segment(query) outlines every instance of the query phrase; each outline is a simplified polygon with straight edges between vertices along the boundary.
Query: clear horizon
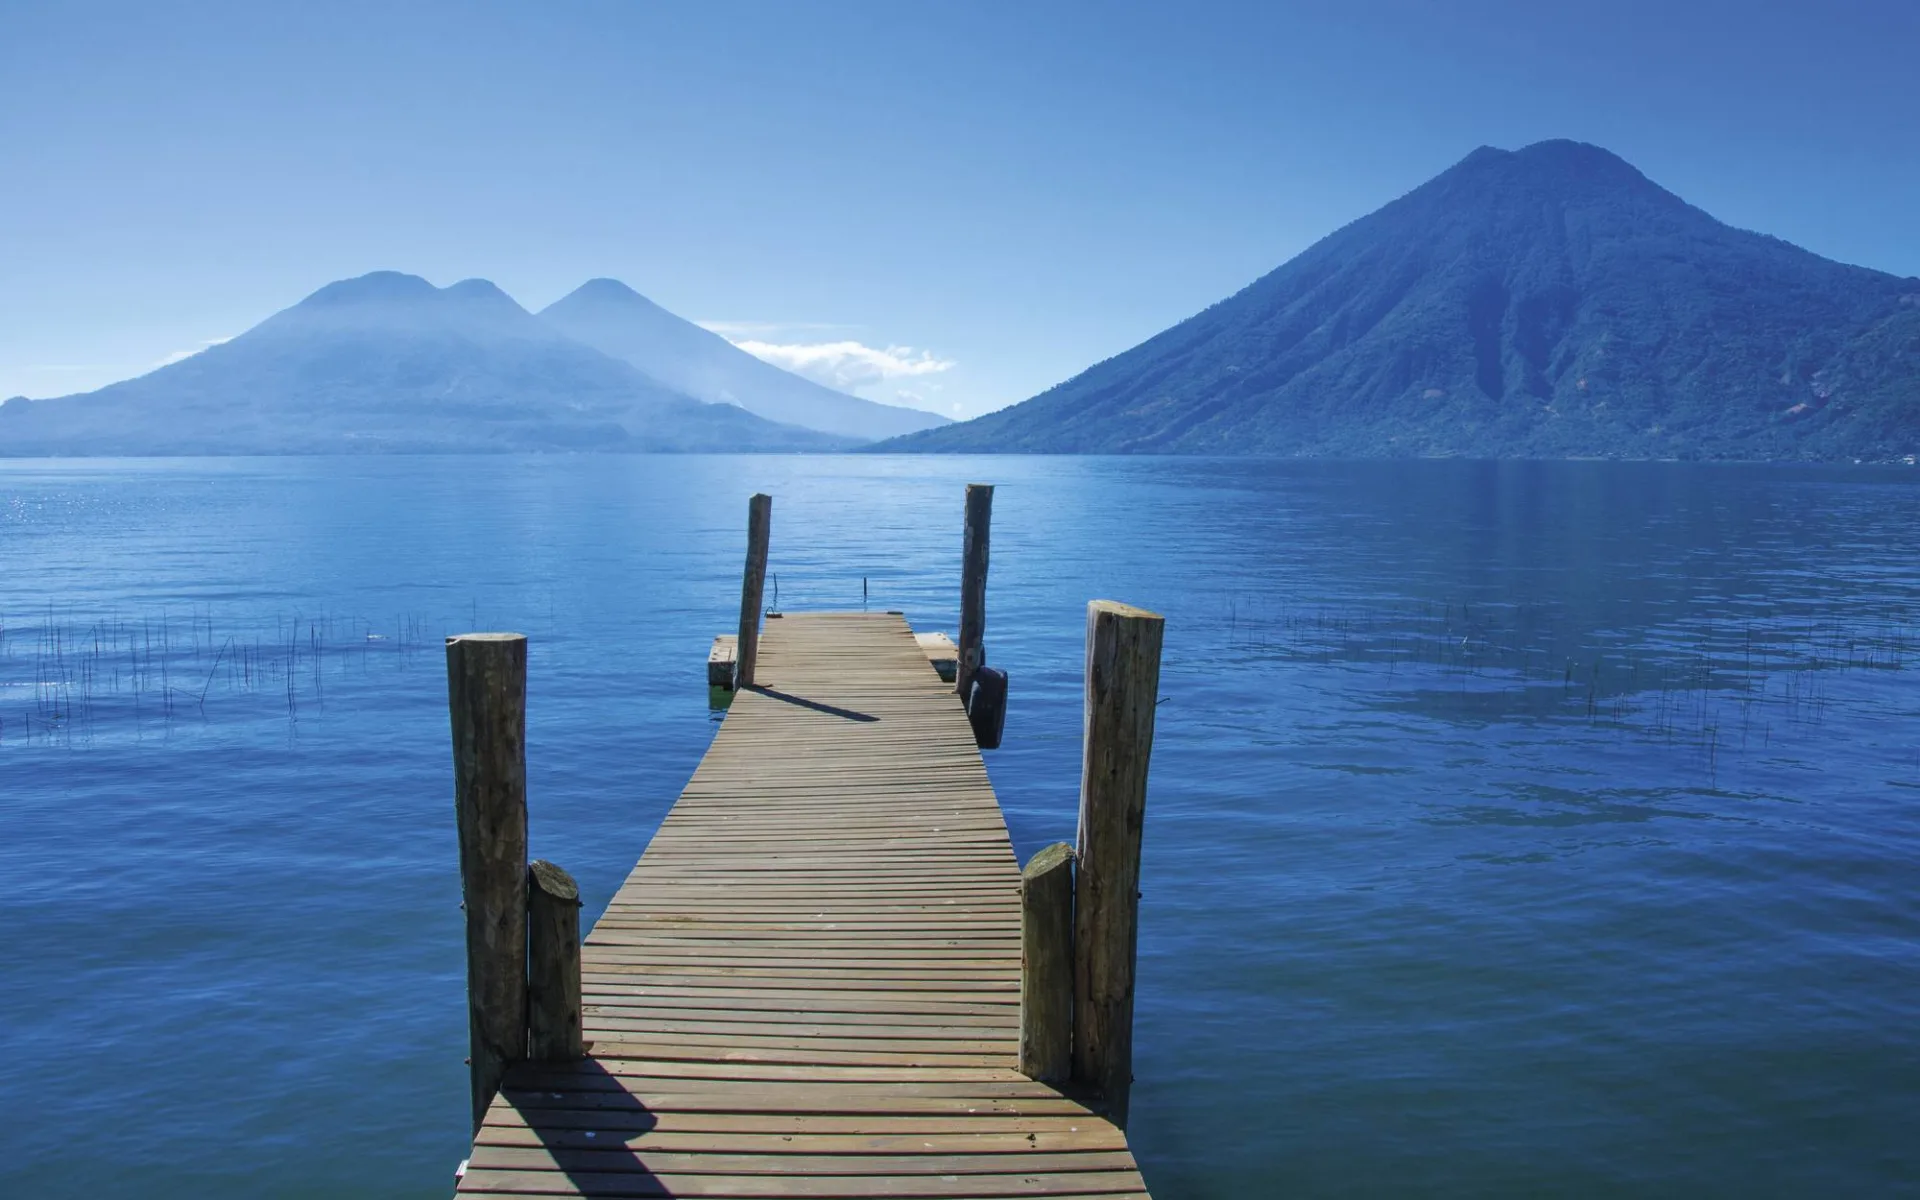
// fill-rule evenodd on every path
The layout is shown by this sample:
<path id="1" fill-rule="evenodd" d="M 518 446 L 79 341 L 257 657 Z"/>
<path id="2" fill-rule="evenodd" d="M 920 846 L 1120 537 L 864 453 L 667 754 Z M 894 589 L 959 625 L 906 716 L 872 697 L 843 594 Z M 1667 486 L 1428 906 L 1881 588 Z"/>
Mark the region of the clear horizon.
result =
<path id="1" fill-rule="evenodd" d="M 1726 4 L 1627 4 L 1579 17 L 1497 2 L 1437 9 L 1401 2 L 1339 13 L 1317 5 L 1211 6 L 1175 21 L 1146 7 L 888 12 L 744 5 L 680 11 L 592 3 L 557 12 L 494 5 L 334 6 L 325 13 L 214 5 L 179 13 L 108 4 L 80 16 L 46 3 L 0 9 L 0 159 L 14 167 L 0 202 L 0 395 L 59 396 L 135 376 L 240 332 L 332 280 L 392 268 L 445 284 L 486 277 L 536 312 L 590 277 L 609 276 L 777 363 L 868 397 L 968 418 L 1025 399 L 1229 295 L 1335 229 L 1408 191 L 1485 143 L 1510 149 L 1556 136 L 1601 144 L 1715 217 L 1863 267 L 1920 276 L 1920 89 L 1906 56 L 1920 40 L 1920 10 L 1861 2 L 1796 13 Z"/>

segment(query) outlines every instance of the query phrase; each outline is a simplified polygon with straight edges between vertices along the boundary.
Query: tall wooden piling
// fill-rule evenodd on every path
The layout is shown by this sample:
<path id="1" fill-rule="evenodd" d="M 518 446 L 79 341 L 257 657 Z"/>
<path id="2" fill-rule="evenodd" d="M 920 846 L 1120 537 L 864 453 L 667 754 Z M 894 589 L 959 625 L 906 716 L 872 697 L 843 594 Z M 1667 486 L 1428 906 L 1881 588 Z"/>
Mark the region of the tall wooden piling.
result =
<path id="1" fill-rule="evenodd" d="M 756 493 L 749 502 L 748 542 L 743 584 L 740 618 L 736 647 L 735 686 L 741 688 L 752 686 L 758 645 L 770 535 L 771 496 Z"/>
<path id="2" fill-rule="evenodd" d="M 525 770 L 526 637 L 516 633 L 480 633 L 447 638 L 448 688 L 455 775 L 455 796 L 466 929 L 472 1114 L 476 1131 L 508 1065 L 527 1057 L 527 824 Z"/>
<path id="3" fill-rule="evenodd" d="M 983 662 L 985 614 L 993 485 L 968 484 L 966 490 L 961 599 L 956 677 L 956 691 L 963 701 L 968 697 L 974 673 Z"/>
<path id="4" fill-rule="evenodd" d="M 584 1055 L 579 917 L 581 905 L 577 884 L 567 871 L 544 859 L 530 864 L 528 890 L 528 1056 L 537 1061 L 573 1061 Z"/>
<path id="5" fill-rule="evenodd" d="M 1058 842 L 1036 853 L 1022 872 L 1019 1070 L 1030 1078 L 1049 1083 L 1062 1083 L 1070 1077 L 1074 994 L 1073 947 L 1073 847 Z"/>
<path id="6" fill-rule="evenodd" d="M 1099 1089 L 1109 1118 L 1124 1129 L 1129 1103 L 1140 862 L 1148 770 L 1153 735 L 1164 622 L 1156 613 L 1109 601 L 1093 601 L 1088 608 L 1083 755 L 1075 897 L 1075 950 L 1074 1077 Z"/>

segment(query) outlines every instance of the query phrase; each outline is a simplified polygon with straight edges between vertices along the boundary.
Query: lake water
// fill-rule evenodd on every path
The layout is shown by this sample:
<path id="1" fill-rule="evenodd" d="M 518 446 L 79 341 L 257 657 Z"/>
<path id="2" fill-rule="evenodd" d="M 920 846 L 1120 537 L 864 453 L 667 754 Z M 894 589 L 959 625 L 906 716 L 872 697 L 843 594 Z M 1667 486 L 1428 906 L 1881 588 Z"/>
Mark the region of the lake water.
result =
<path id="1" fill-rule="evenodd" d="M 533 850 L 574 870 L 594 916 L 641 850 L 710 740 L 703 659 L 736 614 L 746 495 L 774 494 L 772 564 L 784 609 L 891 608 L 923 630 L 955 626 L 963 483 L 997 482 L 987 652 L 1013 679 L 1005 747 L 987 758 L 1021 856 L 1074 832 L 1085 601 L 1108 596 L 1161 610 L 1169 623 L 1146 838 L 1133 1142 L 1156 1196 L 1882 1195 L 1920 1187 L 1920 473 L 1909 469 L 1427 462 L 1358 465 L 1150 459 L 791 457 L 557 457 L 0 462 L 0 1053 L 0 1194 L 27 1197 L 441 1196 L 466 1143 L 463 962 L 440 637 L 474 627 L 530 634 L 529 755 Z"/>

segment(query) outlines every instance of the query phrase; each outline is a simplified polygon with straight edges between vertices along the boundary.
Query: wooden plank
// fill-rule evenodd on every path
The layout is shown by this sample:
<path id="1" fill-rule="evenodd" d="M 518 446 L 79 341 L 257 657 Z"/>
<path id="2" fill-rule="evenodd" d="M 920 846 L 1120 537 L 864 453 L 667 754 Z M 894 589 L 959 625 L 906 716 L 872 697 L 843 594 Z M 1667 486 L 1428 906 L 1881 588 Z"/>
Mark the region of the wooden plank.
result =
<path id="1" fill-rule="evenodd" d="M 638 988 L 610 993 L 606 1003 L 591 1005 L 595 1011 L 606 1013 L 628 1009 L 658 1012 L 677 1009 L 710 1011 L 720 1004 L 731 1014 L 782 1012 L 819 1013 L 824 1021 L 836 1021 L 873 1014 L 992 1018 L 997 1024 L 1016 1019 L 1020 1007 L 1010 1000 L 997 1004 L 989 1002 L 905 1000 L 886 993 L 855 993 L 850 1000 L 843 991 L 829 1001 L 812 992 L 793 997 L 768 996 L 758 991 L 745 991 L 721 999 L 711 992 L 693 993 L 685 990 L 663 993 L 657 989 Z"/>
<path id="2" fill-rule="evenodd" d="M 994 1066 L 926 1068 L 873 1065 L 801 1065 L 742 1062 L 690 1062 L 616 1053 L 599 1055 L 598 1066 L 611 1076 L 619 1077 L 754 1080 L 790 1079 L 850 1082 L 907 1082 L 930 1079 L 952 1082 L 1005 1083 L 1025 1087 L 1028 1079 L 1021 1073 Z M 528 1073 L 524 1078 L 537 1079 L 537 1073 Z M 579 1078 L 576 1072 L 563 1078 Z"/>
<path id="3" fill-rule="evenodd" d="M 1126 1151 L 1124 1139 L 1113 1133 L 1059 1131 L 998 1133 L 934 1130 L 918 1133 L 877 1134 L 869 1132 L 792 1134 L 761 1130 L 689 1130 L 572 1128 L 549 1124 L 537 1127 L 487 1124 L 481 1130 L 475 1145 L 593 1149 L 643 1147 L 649 1152 L 706 1151 L 716 1153 L 849 1154 L 923 1153 L 952 1154 L 1009 1154 Z M 596 1114 L 565 1114 L 590 1119 Z"/>
<path id="4" fill-rule="evenodd" d="M 957 682 L 958 649 L 954 640 L 945 633 L 937 632 L 915 633 L 915 641 L 940 678 L 947 682 Z"/>
<path id="5" fill-rule="evenodd" d="M 958 698 L 897 614 L 792 614 L 765 623 L 751 687 L 737 693 L 702 764 L 580 949 L 585 1060 L 515 1066 L 476 1136 L 461 1195 L 1145 1197 L 1123 1133 L 1068 1086 L 1033 1081 L 1019 1072 L 1022 883 L 1001 813 Z"/>
<path id="6" fill-rule="evenodd" d="M 1038 1151 L 934 1153 L 809 1153 L 768 1147 L 759 1152 L 715 1151 L 705 1146 L 693 1151 L 667 1151 L 648 1144 L 643 1159 L 647 1172 L 658 1173 L 789 1176 L 799 1174 L 852 1176 L 937 1174 L 970 1175 L 1045 1172 L 1127 1171 L 1135 1165 L 1126 1151 Z M 491 1142 L 476 1153 L 474 1166 L 481 1170 L 620 1171 L 634 1165 L 635 1147 L 613 1145 L 599 1146 L 589 1139 L 557 1145 L 503 1145 Z"/>
<path id="7" fill-rule="evenodd" d="M 1082 1117 L 1097 1120 L 1084 1105 L 1054 1094 L 1030 1098 L 985 1098 L 890 1094 L 870 1096 L 844 1087 L 761 1087 L 746 1093 L 659 1093 L 647 1095 L 644 1104 L 627 1092 L 574 1089 L 521 1090 L 508 1086 L 500 1092 L 503 1101 L 523 1111 L 549 1107 L 611 1111 L 743 1113 L 867 1116 L 927 1115 L 973 1116 L 982 1115 L 1044 1115 Z"/>
<path id="8" fill-rule="evenodd" d="M 793 1113 L 751 1113 L 664 1111 L 659 1113 L 554 1107 L 523 1110 L 502 1104 L 489 1110 L 487 1127 L 643 1133 L 655 1129 L 669 1133 L 757 1134 L 786 1137 L 819 1136 L 892 1136 L 950 1139 L 1012 1135 L 1024 1137 L 1097 1138 L 1105 1145 L 1110 1139 L 1124 1145 L 1122 1134 L 1108 1123 L 1087 1119 L 1085 1112 L 1059 1115 L 948 1113 L 879 1116 Z"/>
<path id="9" fill-rule="evenodd" d="M 469 1167 L 461 1188 L 466 1194 L 727 1198 L 731 1200 L 756 1200 L 761 1197 L 817 1197 L 847 1200 L 870 1197 L 984 1200 L 988 1197 L 1019 1196 L 1081 1197 L 1146 1196 L 1145 1192 L 1122 1189 L 1140 1177 L 1134 1172 L 1021 1174 L 968 1176 L 835 1176 L 737 1177 L 658 1173 L 641 1169 L 620 1173 L 495 1171 Z"/>

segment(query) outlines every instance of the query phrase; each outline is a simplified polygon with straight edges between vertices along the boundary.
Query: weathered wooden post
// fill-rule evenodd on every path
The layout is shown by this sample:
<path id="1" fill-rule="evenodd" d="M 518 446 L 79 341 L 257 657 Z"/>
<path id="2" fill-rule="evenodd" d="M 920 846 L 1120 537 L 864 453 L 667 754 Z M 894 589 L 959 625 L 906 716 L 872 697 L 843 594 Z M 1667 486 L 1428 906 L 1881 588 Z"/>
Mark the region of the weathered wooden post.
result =
<path id="1" fill-rule="evenodd" d="M 748 544 L 743 583 L 740 621 L 736 645 L 735 687 L 744 688 L 753 686 L 770 536 L 771 496 L 757 493 L 749 500 Z"/>
<path id="2" fill-rule="evenodd" d="M 508 1066 L 527 1055 L 527 822 L 525 772 L 526 637 L 516 633 L 479 633 L 447 638 L 448 686 L 455 773 L 455 795 L 466 931 L 472 1115 L 477 1130 Z"/>
<path id="3" fill-rule="evenodd" d="M 982 663 L 993 485 L 969 484 L 966 489 L 962 583 L 956 678 L 956 691 L 964 703 L 968 697 L 974 673 Z"/>
<path id="4" fill-rule="evenodd" d="M 567 871 L 543 859 L 530 864 L 528 888 L 528 1056 L 538 1061 L 573 1061 L 584 1056 L 579 915 L 581 906 L 577 884 Z"/>
<path id="5" fill-rule="evenodd" d="M 1083 754 L 1075 896 L 1075 949 L 1074 1077 L 1099 1089 L 1111 1120 L 1125 1128 L 1129 1100 L 1141 843 L 1164 625 L 1162 616 L 1111 601 L 1093 601 L 1088 607 Z"/>
<path id="6" fill-rule="evenodd" d="M 1032 1079 L 1052 1083 L 1064 1082 L 1070 1077 L 1074 996 L 1073 943 L 1073 847 L 1057 842 L 1036 853 L 1022 872 L 1022 962 L 1020 984 L 1019 1070 Z"/>

